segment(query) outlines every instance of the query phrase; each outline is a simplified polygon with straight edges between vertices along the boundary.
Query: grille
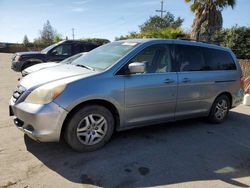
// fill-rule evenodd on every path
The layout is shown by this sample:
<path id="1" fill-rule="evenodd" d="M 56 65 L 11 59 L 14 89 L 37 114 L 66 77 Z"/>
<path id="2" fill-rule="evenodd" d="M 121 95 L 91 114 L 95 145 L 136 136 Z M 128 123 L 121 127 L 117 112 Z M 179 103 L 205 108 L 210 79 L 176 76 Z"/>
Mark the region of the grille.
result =
<path id="1" fill-rule="evenodd" d="M 25 91 L 26 89 L 22 86 L 20 84 L 14 92 L 13 95 L 13 102 L 16 102 L 21 96 Z"/>

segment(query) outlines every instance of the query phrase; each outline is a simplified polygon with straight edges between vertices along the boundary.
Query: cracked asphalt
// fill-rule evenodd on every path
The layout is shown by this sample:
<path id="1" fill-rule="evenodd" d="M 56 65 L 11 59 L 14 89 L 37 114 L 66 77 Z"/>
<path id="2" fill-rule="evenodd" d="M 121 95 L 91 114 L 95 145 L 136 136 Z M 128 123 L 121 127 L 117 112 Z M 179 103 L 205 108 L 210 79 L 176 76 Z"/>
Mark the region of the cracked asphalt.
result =
<path id="1" fill-rule="evenodd" d="M 97 151 L 89 153 L 77 153 L 68 148 L 64 143 L 38 143 L 31 140 L 14 127 L 12 120 L 8 115 L 8 102 L 13 90 L 16 86 L 20 74 L 13 72 L 10 68 L 10 60 L 11 54 L 0 54 L 0 188 L 13 187 L 56 187 L 140 187 L 219 187 L 250 187 L 250 107 L 241 105 L 231 111 L 228 118 L 225 123 L 218 125 L 209 124 L 202 119 L 195 119 L 156 125 L 115 133 L 110 143 L 103 148 Z"/>

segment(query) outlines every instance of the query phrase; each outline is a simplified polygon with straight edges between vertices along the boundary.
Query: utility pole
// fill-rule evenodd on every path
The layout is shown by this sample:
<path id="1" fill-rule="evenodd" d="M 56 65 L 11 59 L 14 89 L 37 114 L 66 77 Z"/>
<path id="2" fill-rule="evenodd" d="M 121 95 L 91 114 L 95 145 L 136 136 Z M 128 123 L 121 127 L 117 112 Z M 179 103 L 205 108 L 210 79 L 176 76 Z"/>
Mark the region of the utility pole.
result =
<path id="1" fill-rule="evenodd" d="M 161 10 L 156 10 L 156 12 L 160 12 L 161 14 L 161 18 L 163 18 L 163 13 L 167 12 L 164 10 L 163 4 L 164 4 L 163 0 L 161 0 Z"/>
<path id="2" fill-rule="evenodd" d="M 72 30 L 72 37 L 74 41 L 75 36 L 75 32 L 74 34 L 75 29 L 73 27 Z"/>

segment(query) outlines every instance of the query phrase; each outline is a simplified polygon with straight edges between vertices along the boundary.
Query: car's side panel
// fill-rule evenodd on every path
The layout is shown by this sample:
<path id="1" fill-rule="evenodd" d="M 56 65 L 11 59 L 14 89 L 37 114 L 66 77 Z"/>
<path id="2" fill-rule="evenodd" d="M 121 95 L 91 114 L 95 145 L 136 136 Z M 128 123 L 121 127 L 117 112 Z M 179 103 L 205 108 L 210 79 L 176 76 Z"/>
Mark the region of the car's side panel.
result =
<path id="1" fill-rule="evenodd" d="M 239 89 L 239 76 L 237 71 L 203 71 L 199 72 L 184 72 L 178 73 L 179 79 L 178 92 L 178 96 L 176 112 L 176 119 L 180 119 L 192 116 L 208 115 L 211 107 L 215 99 L 220 93 L 227 92 L 231 94 L 236 93 Z M 185 82 L 185 78 L 189 78 L 189 82 Z"/>
<path id="2" fill-rule="evenodd" d="M 178 80 L 178 92 L 176 112 L 176 119 L 180 119 L 208 115 L 211 107 L 216 97 L 220 94 L 224 92 L 228 93 L 232 96 L 239 91 L 239 81 L 241 72 L 239 67 L 236 65 L 237 68 L 234 67 L 235 70 L 216 70 L 217 68 L 223 69 L 232 68 L 230 67 L 221 67 L 222 65 L 213 64 L 216 62 L 223 64 L 228 62 L 227 60 L 223 61 L 224 60 L 216 56 L 211 56 L 211 51 L 219 54 L 220 57 L 221 54 L 226 55 L 224 54 L 230 55 L 230 52 L 227 50 L 217 49 L 200 46 L 196 46 L 188 45 L 180 43 L 175 44 L 175 62 L 179 65 Z M 211 58 L 212 62 L 209 62 Z M 210 53 L 210 55 L 206 54 Z"/>
<path id="3" fill-rule="evenodd" d="M 128 126 L 132 126 L 137 123 L 144 123 L 154 121 L 163 120 L 173 120 L 174 118 L 175 109 L 177 92 L 177 73 L 173 72 L 157 74 L 131 75 L 129 76 L 124 76 L 125 82 L 125 114 L 126 120 L 125 124 Z"/>
<path id="4" fill-rule="evenodd" d="M 77 81 L 69 84 L 66 88 L 64 92 L 57 98 L 53 101 L 58 104 L 67 111 L 69 112 L 78 105 L 87 101 L 94 100 L 103 100 L 113 104 L 116 108 L 119 114 L 120 118 L 120 122 L 118 126 L 123 125 L 124 119 L 124 79 L 121 77 L 113 77 L 109 75 L 100 73 L 98 76 L 93 76 L 83 79 Z"/>

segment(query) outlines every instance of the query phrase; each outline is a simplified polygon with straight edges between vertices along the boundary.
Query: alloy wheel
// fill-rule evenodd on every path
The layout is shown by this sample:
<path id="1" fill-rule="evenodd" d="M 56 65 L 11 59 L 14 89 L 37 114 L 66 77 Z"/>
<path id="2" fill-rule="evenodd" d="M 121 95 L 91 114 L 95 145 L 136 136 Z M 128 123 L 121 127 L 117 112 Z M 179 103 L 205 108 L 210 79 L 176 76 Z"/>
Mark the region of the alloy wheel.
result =
<path id="1" fill-rule="evenodd" d="M 228 105 L 226 100 L 225 99 L 221 99 L 217 104 L 215 108 L 215 117 L 219 120 L 220 120 L 224 119 L 227 113 L 228 109 Z"/>
<path id="2" fill-rule="evenodd" d="M 83 144 L 88 145 L 93 145 L 99 143 L 105 136 L 107 132 L 108 126 L 107 121 L 104 116 L 103 116 L 99 114 L 89 114 L 80 121 L 77 127 L 77 137 L 79 141 Z"/>

